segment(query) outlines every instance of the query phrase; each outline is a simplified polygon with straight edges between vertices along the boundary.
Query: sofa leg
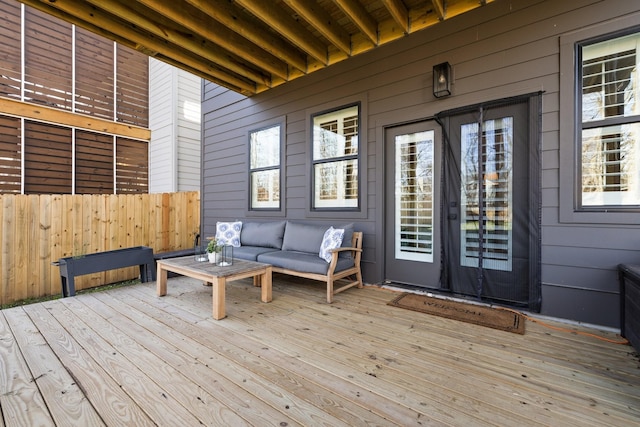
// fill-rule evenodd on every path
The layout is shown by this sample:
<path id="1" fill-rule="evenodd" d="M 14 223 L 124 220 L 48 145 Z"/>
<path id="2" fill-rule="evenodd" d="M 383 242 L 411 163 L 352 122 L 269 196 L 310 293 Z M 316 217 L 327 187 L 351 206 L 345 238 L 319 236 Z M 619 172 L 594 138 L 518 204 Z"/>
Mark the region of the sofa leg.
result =
<path id="1" fill-rule="evenodd" d="M 334 285 L 333 280 L 329 279 L 327 282 L 327 303 L 332 303 L 334 291 Z"/>

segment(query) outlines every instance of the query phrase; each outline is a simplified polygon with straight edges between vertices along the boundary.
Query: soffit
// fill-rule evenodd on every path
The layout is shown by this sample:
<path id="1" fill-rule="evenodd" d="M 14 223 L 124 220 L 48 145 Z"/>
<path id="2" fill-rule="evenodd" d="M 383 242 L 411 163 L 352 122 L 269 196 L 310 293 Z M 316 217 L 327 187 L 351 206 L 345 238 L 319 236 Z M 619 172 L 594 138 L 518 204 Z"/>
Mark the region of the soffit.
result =
<path id="1" fill-rule="evenodd" d="M 219 0 L 19 0 L 25 4 L 60 18 L 247 96 L 254 95 L 337 63 L 484 5 L 494 0 Z"/>

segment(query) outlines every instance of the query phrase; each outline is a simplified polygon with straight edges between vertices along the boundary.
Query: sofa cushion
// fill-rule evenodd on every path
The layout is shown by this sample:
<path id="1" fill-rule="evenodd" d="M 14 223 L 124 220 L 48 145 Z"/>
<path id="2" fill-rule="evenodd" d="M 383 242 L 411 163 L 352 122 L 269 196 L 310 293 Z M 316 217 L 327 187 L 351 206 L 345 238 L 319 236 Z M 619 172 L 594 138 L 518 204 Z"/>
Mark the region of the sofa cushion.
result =
<path id="1" fill-rule="evenodd" d="M 309 224 L 287 221 L 283 239 L 282 250 L 287 251 L 293 251 L 311 253 L 316 257 L 318 257 L 318 253 L 323 239 L 324 234 L 328 227 L 324 225 Z"/>
<path id="2" fill-rule="evenodd" d="M 259 262 L 271 264 L 275 267 L 284 268 L 301 272 L 321 274 L 323 275 L 327 274 L 329 264 L 322 259 L 318 257 L 317 252 L 312 254 L 292 251 L 274 251 L 258 255 L 257 260 Z M 335 271 L 338 272 L 353 267 L 354 263 L 353 259 L 339 258 Z"/>
<path id="3" fill-rule="evenodd" d="M 236 258 L 251 261 L 257 261 L 257 257 L 261 254 L 270 252 L 277 251 L 276 249 L 272 248 L 256 246 L 245 246 L 244 242 L 240 247 L 234 248 L 233 256 Z"/>
<path id="4" fill-rule="evenodd" d="M 286 221 L 275 221 L 271 222 L 247 222 L 243 223 L 240 239 L 242 246 L 257 246 L 261 247 L 281 249 L 285 230 Z"/>
<path id="5" fill-rule="evenodd" d="M 328 263 L 330 263 L 332 259 L 332 250 L 338 248 L 342 244 L 344 233 L 344 229 L 337 229 L 330 226 L 325 232 L 321 245 L 319 252 L 319 257 L 323 259 Z"/>
<path id="6" fill-rule="evenodd" d="M 236 247 L 240 247 L 240 238 L 242 227 L 242 222 L 238 221 L 234 222 L 216 222 L 216 235 L 215 237 L 217 241 L 223 243 L 221 244 L 230 245 Z"/>

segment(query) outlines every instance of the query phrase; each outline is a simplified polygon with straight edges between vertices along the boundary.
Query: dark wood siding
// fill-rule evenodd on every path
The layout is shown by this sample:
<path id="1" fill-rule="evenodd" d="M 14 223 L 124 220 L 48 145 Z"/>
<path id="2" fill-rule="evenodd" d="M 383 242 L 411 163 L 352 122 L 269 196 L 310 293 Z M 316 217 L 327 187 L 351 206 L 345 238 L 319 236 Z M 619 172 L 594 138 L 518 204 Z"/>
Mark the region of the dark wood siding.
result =
<path id="1" fill-rule="evenodd" d="M 16 99 L 20 94 L 21 66 L 21 27 L 20 23 L 21 9 L 21 3 L 13 1 L 14 2 L 2 4 L 2 8 L 0 8 L 0 17 L 2 24 L 0 28 L 0 96 L 8 96 Z"/>
<path id="2" fill-rule="evenodd" d="M 75 194 L 114 194 L 114 136 L 106 135 L 82 131 L 76 131 L 76 143 L 75 147 L 76 153 Z"/>
<path id="3" fill-rule="evenodd" d="M 25 194 L 72 193 L 71 156 L 72 152 L 71 139 L 71 129 L 34 122 L 25 121 L 25 137 L 26 141 L 25 152 Z"/>
<path id="4" fill-rule="evenodd" d="M 21 190 L 21 132 L 20 119 L 0 115 L 0 193 L 11 193 L 20 194 Z"/>
<path id="5" fill-rule="evenodd" d="M 117 65 L 116 81 L 117 81 L 116 105 L 117 113 L 117 121 L 132 124 L 143 127 L 148 127 L 148 101 L 149 97 L 148 88 L 148 57 L 124 46 L 118 45 L 116 57 Z"/>
<path id="6" fill-rule="evenodd" d="M 114 43 L 80 28 L 76 28 L 76 51 L 75 112 L 99 117 L 109 120 L 114 120 Z"/>
<path id="7" fill-rule="evenodd" d="M 203 105 L 203 171 L 202 218 L 205 235 L 213 232 L 216 221 L 247 217 L 247 133 L 255 124 L 286 115 L 286 152 L 283 162 L 285 174 L 282 193 L 288 209 L 281 216 L 291 219 L 327 221 L 307 214 L 310 192 L 308 115 L 329 104 L 337 107 L 348 97 L 361 97 L 367 110 L 362 178 L 368 184 L 363 197 L 363 217 L 354 221 L 357 229 L 364 231 L 363 271 L 367 282 L 376 283 L 383 279 L 384 175 L 384 127 L 427 118 L 441 111 L 543 90 L 542 123 L 542 314 L 616 327 L 619 322 L 619 298 L 616 269 L 617 263 L 640 259 L 640 228 L 639 224 L 566 223 L 559 219 L 559 176 L 574 173 L 573 169 L 560 164 L 559 153 L 562 144 L 574 145 L 572 140 L 560 141 L 560 129 L 573 123 L 560 121 L 560 97 L 574 97 L 573 93 L 560 93 L 560 36 L 579 29 L 633 14 L 640 16 L 637 4 L 630 2 L 583 0 L 564 2 L 549 0 L 524 0 L 519 2 L 495 2 L 363 55 L 250 98 L 245 98 L 205 82 Z M 432 66 L 447 60 L 453 67 L 453 95 L 447 98 L 434 99 L 431 88 Z M 331 222 L 342 222 L 346 219 L 337 215 Z"/>
<path id="8" fill-rule="evenodd" d="M 32 8 L 26 8 L 25 19 L 25 36 L 29 41 L 25 46 L 25 100 L 67 110 L 72 110 L 72 80 L 73 76 L 72 63 L 72 25 Z"/>
<path id="9" fill-rule="evenodd" d="M 123 138 L 117 138 L 116 147 L 116 191 L 118 194 L 129 193 L 148 193 L 148 143 L 145 141 L 140 141 Z"/>
<path id="10" fill-rule="evenodd" d="M 0 17 L 4 20 L 0 30 L 0 96 L 8 96 L 14 100 L 30 102 L 111 121 L 116 121 L 148 128 L 148 57 L 140 52 L 121 47 L 116 50 L 113 42 L 96 35 L 13 0 L 0 0 Z M 112 134 L 85 131 L 44 123 L 53 121 L 41 115 L 25 120 L 25 131 L 22 135 L 22 119 L 0 114 L 0 193 L 16 193 L 22 190 L 26 193 L 72 193 L 75 172 L 75 191 L 79 194 L 111 194 L 119 189 L 125 192 L 146 192 L 148 188 L 148 165 L 147 142 L 124 139 L 118 155 L 122 161 L 117 173 L 114 166 L 115 138 Z M 20 92 L 22 82 L 25 90 L 23 99 Z M 24 75 L 21 67 L 23 55 L 25 64 Z M 24 17 L 24 35 L 20 23 Z M 22 161 L 22 145 L 24 145 L 24 165 Z M 113 130 L 87 126 L 109 132 Z M 22 180 L 22 166 L 24 170 L 24 187 Z M 114 183 L 117 178 L 119 184 L 116 190 Z M 7 114 L 17 114 L 11 111 L 2 111 Z M 135 134 L 121 133 L 126 136 Z"/>

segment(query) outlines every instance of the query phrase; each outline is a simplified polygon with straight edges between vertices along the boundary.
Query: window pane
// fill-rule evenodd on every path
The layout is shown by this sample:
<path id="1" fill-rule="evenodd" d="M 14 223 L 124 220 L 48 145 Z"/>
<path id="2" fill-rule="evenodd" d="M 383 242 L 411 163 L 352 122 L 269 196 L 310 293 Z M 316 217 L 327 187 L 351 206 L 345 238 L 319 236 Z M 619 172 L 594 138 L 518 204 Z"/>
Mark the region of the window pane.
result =
<path id="1" fill-rule="evenodd" d="M 359 105 L 345 108 L 313 117 L 313 133 L 314 203 L 313 208 L 353 208 L 359 206 L 358 197 L 359 192 L 358 179 L 358 161 Z"/>
<path id="2" fill-rule="evenodd" d="M 401 259 L 428 262 L 433 262 L 433 169 L 434 131 L 426 131 L 411 134 L 399 135 L 395 138 L 395 199 L 396 222 L 395 255 L 396 259 Z"/>
<path id="3" fill-rule="evenodd" d="M 313 122 L 314 135 L 313 154 L 313 160 L 319 160 L 348 156 L 357 155 L 358 151 L 358 107 L 354 106 L 348 108 L 314 117 Z"/>
<path id="4" fill-rule="evenodd" d="M 640 205 L 640 174 L 639 170 L 640 152 L 638 140 L 640 128 L 638 102 L 638 60 L 637 47 L 640 42 L 640 34 L 637 33 L 588 45 L 582 47 L 582 126 L 579 153 L 581 157 L 581 175 L 579 176 L 581 192 L 581 207 L 606 207 L 610 206 L 633 207 Z"/>
<path id="5" fill-rule="evenodd" d="M 315 199 L 315 207 L 358 207 L 358 173 L 357 160 L 345 160 L 334 162 L 318 164 L 314 165 Z"/>
<path id="6" fill-rule="evenodd" d="M 640 204 L 640 148 L 637 140 L 640 135 L 640 124 L 636 123 L 628 125 L 614 126 L 583 130 L 582 135 L 582 206 L 631 205 L 636 206 Z"/>
<path id="7" fill-rule="evenodd" d="M 462 125 L 461 135 L 461 265 L 473 267 L 478 267 L 481 253 L 483 262 L 482 268 L 507 271 L 511 271 L 512 255 L 512 188 L 513 178 L 512 174 L 513 154 L 513 117 L 505 117 L 501 119 L 484 121 L 482 139 L 478 139 L 478 123 Z M 483 230 L 482 236 L 479 229 Z"/>
<path id="8" fill-rule="evenodd" d="M 279 169 L 274 169 L 270 170 L 260 171 L 251 173 L 251 192 L 252 196 L 251 203 L 251 208 L 279 208 L 280 194 Z"/>
<path id="9" fill-rule="evenodd" d="M 638 106 L 636 101 L 638 84 L 637 61 L 636 47 L 640 39 L 638 34 L 628 36 L 583 47 L 582 80 L 582 121 L 586 122 L 616 117 L 624 117 L 638 114 Z"/>
<path id="10" fill-rule="evenodd" d="M 280 125 L 256 131 L 250 133 L 250 168 L 255 169 L 269 167 L 279 166 L 280 162 Z"/>

